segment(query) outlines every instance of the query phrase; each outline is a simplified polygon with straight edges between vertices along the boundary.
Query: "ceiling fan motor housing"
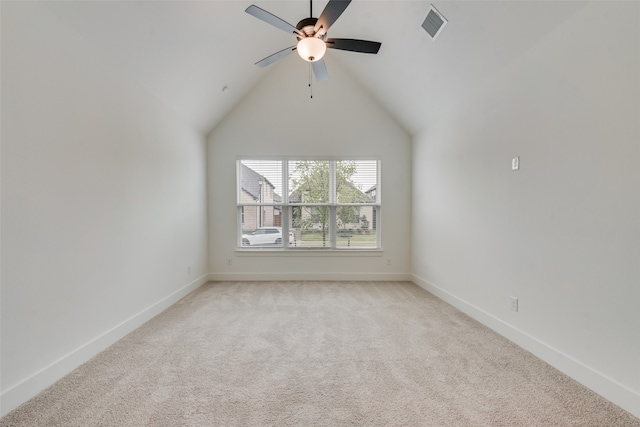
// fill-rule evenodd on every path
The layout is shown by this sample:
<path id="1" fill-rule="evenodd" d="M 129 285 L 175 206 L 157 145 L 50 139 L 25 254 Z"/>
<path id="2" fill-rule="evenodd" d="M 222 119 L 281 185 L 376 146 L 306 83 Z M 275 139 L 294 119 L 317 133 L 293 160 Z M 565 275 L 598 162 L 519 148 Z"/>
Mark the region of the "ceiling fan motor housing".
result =
<path id="1" fill-rule="evenodd" d="M 303 33 L 308 37 L 315 35 L 315 26 L 318 19 L 313 17 L 309 18 L 306 18 L 302 20 L 297 24 L 296 28 Z M 299 36 L 296 37 L 300 40 L 302 38 Z"/>

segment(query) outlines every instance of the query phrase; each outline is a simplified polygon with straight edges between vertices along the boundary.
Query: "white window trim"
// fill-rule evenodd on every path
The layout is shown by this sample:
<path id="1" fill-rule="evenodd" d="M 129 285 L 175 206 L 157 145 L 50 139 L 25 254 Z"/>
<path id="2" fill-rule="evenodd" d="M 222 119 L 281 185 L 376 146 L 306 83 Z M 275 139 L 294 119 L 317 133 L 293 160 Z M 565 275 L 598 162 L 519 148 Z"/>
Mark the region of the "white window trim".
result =
<path id="1" fill-rule="evenodd" d="M 236 243 L 236 254 L 242 256 L 374 256 L 381 256 L 383 252 L 381 219 L 382 215 L 381 201 L 381 163 L 380 159 L 368 157 L 321 157 L 295 156 L 243 156 L 236 159 L 236 183 L 237 191 L 236 208 L 237 212 Z M 265 160 L 282 162 L 282 203 L 240 203 L 241 186 L 240 177 L 240 164 L 242 160 Z M 325 160 L 330 162 L 330 203 L 289 203 L 289 173 L 288 169 L 289 161 L 313 161 L 316 160 Z M 283 238 L 289 234 L 289 208 L 296 206 L 328 206 L 331 212 L 330 219 L 330 246 L 325 248 L 319 247 L 289 247 L 289 238 Z M 375 203 L 336 203 L 336 185 L 335 178 L 337 161 L 351 161 L 349 160 L 376 161 L 376 184 Z M 281 206 L 282 224 L 282 247 L 242 247 L 242 225 L 239 208 L 248 206 Z M 376 241 L 378 246 L 374 248 L 360 247 L 336 247 L 337 228 L 335 210 L 339 206 L 372 206 L 377 210 L 376 217 Z"/>

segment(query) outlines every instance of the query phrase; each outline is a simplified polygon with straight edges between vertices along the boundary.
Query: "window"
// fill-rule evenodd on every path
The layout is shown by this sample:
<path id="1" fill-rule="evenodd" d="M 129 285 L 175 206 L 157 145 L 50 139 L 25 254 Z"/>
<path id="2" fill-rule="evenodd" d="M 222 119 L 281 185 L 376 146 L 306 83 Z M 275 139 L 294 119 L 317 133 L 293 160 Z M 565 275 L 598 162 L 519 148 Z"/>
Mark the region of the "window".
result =
<path id="1" fill-rule="evenodd" d="M 376 160 L 318 160 L 314 159 L 278 160 L 256 160 L 245 159 L 237 161 L 237 176 L 238 246 L 244 248 L 274 248 L 294 250 L 311 249 L 380 249 L 380 235 L 379 231 L 380 209 L 379 175 L 380 162 Z"/>

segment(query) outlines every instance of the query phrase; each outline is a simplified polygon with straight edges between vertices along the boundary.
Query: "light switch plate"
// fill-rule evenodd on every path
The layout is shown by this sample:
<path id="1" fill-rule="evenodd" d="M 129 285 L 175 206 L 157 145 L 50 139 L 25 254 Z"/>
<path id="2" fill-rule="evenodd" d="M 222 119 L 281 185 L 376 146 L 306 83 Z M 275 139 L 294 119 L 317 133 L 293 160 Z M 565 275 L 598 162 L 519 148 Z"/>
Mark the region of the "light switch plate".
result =
<path id="1" fill-rule="evenodd" d="M 519 155 L 518 157 L 514 157 L 512 160 L 512 170 L 518 170 L 519 168 Z"/>

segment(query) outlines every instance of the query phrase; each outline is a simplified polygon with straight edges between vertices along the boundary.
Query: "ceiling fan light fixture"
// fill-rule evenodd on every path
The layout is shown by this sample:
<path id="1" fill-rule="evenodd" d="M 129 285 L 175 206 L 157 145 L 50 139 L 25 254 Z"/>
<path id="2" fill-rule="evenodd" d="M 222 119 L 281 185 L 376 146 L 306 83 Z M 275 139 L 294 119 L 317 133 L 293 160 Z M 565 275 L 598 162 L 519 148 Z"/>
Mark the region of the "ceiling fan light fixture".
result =
<path id="1" fill-rule="evenodd" d="M 328 76 L 325 62 L 323 58 L 328 48 L 346 51 L 373 54 L 377 54 L 382 43 L 365 40 L 333 38 L 326 38 L 327 32 L 350 4 L 352 0 L 329 0 L 324 9 L 318 18 L 313 17 L 312 0 L 310 0 L 310 16 L 301 20 L 294 26 L 269 12 L 255 5 L 249 6 L 244 12 L 270 25 L 296 37 L 296 44 L 270 55 L 255 63 L 258 67 L 265 67 L 289 55 L 297 50 L 299 56 L 306 62 L 310 62 L 309 75 L 313 72 L 317 81 L 327 80 Z"/>
<path id="2" fill-rule="evenodd" d="M 324 55 L 327 49 L 326 45 L 324 41 L 315 37 L 311 36 L 300 39 L 297 45 L 297 51 L 300 57 L 304 60 L 310 62 L 314 62 L 320 60 Z"/>

